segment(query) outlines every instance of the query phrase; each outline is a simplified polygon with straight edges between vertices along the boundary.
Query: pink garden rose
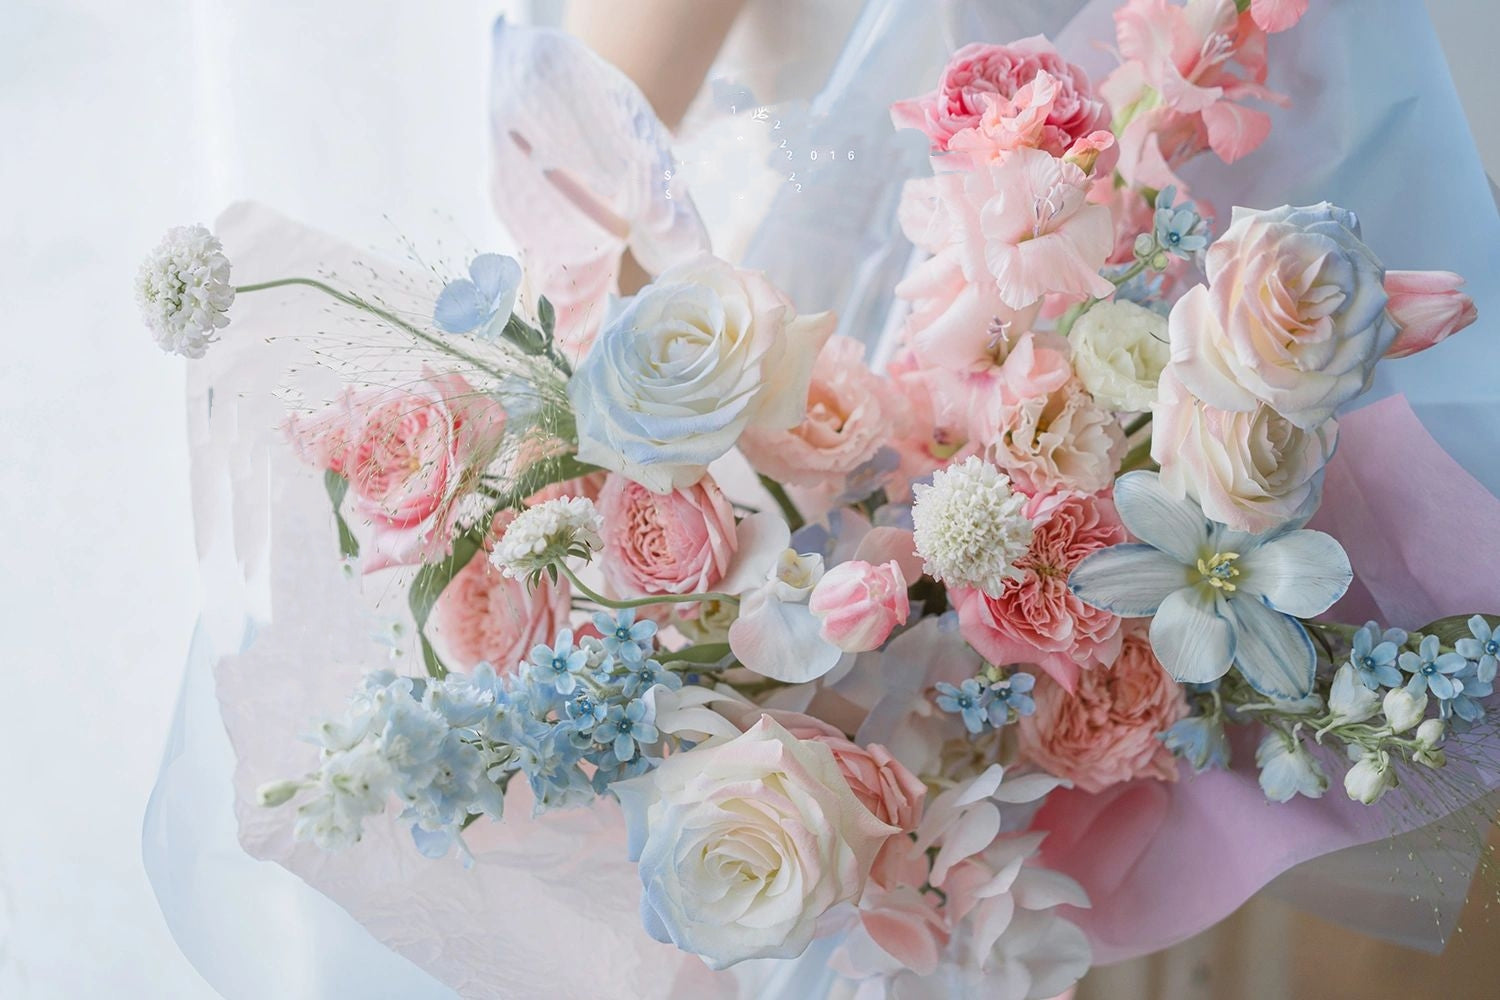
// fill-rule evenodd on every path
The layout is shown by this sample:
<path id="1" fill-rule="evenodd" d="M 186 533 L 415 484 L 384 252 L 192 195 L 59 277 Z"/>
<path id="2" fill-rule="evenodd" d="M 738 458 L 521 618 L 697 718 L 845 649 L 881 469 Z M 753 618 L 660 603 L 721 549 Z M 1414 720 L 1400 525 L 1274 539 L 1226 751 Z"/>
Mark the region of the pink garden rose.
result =
<path id="1" fill-rule="evenodd" d="M 908 585 L 899 566 L 894 560 L 877 566 L 860 560 L 848 560 L 830 569 L 814 588 L 809 601 L 809 608 L 821 622 L 821 634 L 823 638 L 846 652 L 865 652 L 879 648 L 895 627 L 906 623 L 909 614 Z"/>
<path id="2" fill-rule="evenodd" d="M 952 593 L 964 639 L 989 662 L 999 665 L 1025 663 L 1038 665 L 1068 690 L 1073 690 L 1084 667 L 1112 662 L 1120 647 L 1121 618 L 1081 603 L 1067 587 L 1068 574 L 1084 557 L 1097 550 L 1126 541 L 1126 532 L 1111 502 L 1102 496 L 1068 493 L 1032 499 L 1026 514 L 1036 522 L 1029 551 L 1016 565 L 1022 576 L 1007 583 L 998 594 L 990 595 L 975 589 L 958 588 Z"/>
<path id="3" fill-rule="evenodd" d="M 470 670 L 480 662 L 488 662 L 500 673 L 513 672 L 537 643 L 552 644 L 558 631 L 568 625 L 571 593 L 566 579 L 554 583 L 544 576 L 534 588 L 528 588 L 525 582 L 512 579 L 490 563 L 487 551 L 480 551 L 453 577 L 433 607 L 426 630 L 440 656 L 452 669 Z M 508 511 L 495 518 L 495 532 L 498 537 L 515 515 Z"/>
<path id="4" fill-rule="evenodd" d="M 1108 488 L 1126 451 L 1126 439 L 1114 415 L 1097 404 L 1076 377 L 1048 393 L 1023 398 L 1002 408 L 998 430 L 986 438 L 991 459 L 1005 470 L 1020 489 L 1037 495 L 1062 489 L 1092 494 Z"/>
<path id="5" fill-rule="evenodd" d="M 823 348 L 814 365 L 802 422 L 788 430 L 749 427 L 740 438 L 739 446 L 756 470 L 784 483 L 804 487 L 839 485 L 882 447 L 906 418 L 902 401 L 887 381 L 872 373 L 864 361 L 864 345 L 847 337 L 832 337 Z"/>
<path id="6" fill-rule="evenodd" d="M 361 540 L 364 572 L 431 561 L 448 552 L 459 500 L 472 489 L 479 474 L 495 459 L 504 432 L 505 413 L 496 401 L 475 389 L 460 374 L 427 374 L 408 388 L 355 390 L 322 413 L 290 420 L 287 433 L 301 456 L 348 478 L 353 516 L 349 522 L 358 530 L 367 525 L 369 535 Z"/>
<path id="7" fill-rule="evenodd" d="M 1184 693 L 1157 661 L 1142 627 L 1130 627 L 1113 665 L 1085 672 L 1072 692 L 1046 678 L 1039 678 L 1034 693 L 1036 712 L 1019 720 L 1020 747 L 1023 754 L 1048 772 L 1069 780 L 1086 792 L 1097 792 L 1117 783 L 1142 778 L 1176 781 L 1177 766 L 1172 754 L 1157 737 L 1189 711 Z"/>
<path id="8" fill-rule="evenodd" d="M 1161 465 L 1161 484 L 1177 496 L 1192 496 L 1208 517 L 1238 530 L 1261 533 L 1314 511 L 1320 501 L 1324 468 L 1333 453 L 1337 438 L 1337 423 L 1330 420 L 1311 430 L 1302 430 L 1262 402 L 1246 413 L 1212 408 L 1189 394 L 1169 367 L 1160 380 L 1154 414 L 1151 456 Z"/>
<path id="9" fill-rule="evenodd" d="M 714 480 L 707 475 L 692 486 L 658 494 L 621 475 L 610 475 L 598 497 L 598 506 L 605 522 L 605 551 L 600 561 L 608 590 L 615 597 L 710 592 L 724 576 L 737 549 L 734 510 Z M 677 606 L 696 609 L 696 605 Z"/>
<path id="10" fill-rule="evenodd" d="M 1388 359 L 1406 357 L 1431 347 L 1473 323 L 1477 317 L 1477 310 L 1471 298 L 1459 291 L 1465 280 L 1460 275 L 1443 271 L 1386 271 L 1384 287 L 1388 297 L 1387 312 L 1400 330 L 1385 355 Z"/>
<path id="11" fill-rule="evenodd" d="M 1061 157 L 1080 138 L 1108 126 L 1108 110 L 1095 95 L 1085 71 L 1063 59 L 1051 43 L 1039 35 L 1006 45 L 976 43 L 965 46 L 952 55 L 936 90 L 920 97 L 901 101 L 892 106 L 892 119 L 898 128 L 913 127 L 928 135 L 934 150 L 945 151 L 956 132 L 980 127 L 983 116 L 992 108 L 1007 109 L 1021 91 L 1045 74 L 1050 92 L 1044 101 L 1023 100 L 1019 115 L 1035 108 L 1046 112 L 1027 125 L 1034 146 Z"/>

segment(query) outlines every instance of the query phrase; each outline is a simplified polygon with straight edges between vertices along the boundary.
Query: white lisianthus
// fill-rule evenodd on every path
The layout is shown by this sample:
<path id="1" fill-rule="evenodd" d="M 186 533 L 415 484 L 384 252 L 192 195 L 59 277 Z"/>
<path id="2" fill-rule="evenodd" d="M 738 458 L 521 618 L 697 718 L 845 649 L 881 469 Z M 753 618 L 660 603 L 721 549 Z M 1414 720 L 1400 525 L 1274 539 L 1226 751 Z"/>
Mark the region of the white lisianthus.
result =
<path id="1" fill-rule="evenodd" d="M 1367 753 L 1346 772 L 1344 780 L 1345 789 L 1350 799 L 1369 805 L 1377 801 L 1388 791 L 1398 785 L 1397 776 L 1387 753 L 1381 752 Z"/>
<path id="2" fill-rule="evenodd" d="M 691 753 L 668 756 L 652 773 L 614 784 L 629 828 L 631 858 L 638 860 L 643 889 L 642 913 L 649 934 L 702 957 L 712 968 L 721 969 L 750 958 L 791 958 L 800 955 L 812 940 L 820 918 L 834 906 L 859 899 L 877 851 L 898 829 L 881 821 L 856 798 L 829 748 L 822 742 L 798 739 L 768 716 L 731 741 L 700 746 Z"/>
<path id="3" fill-rule="evenodd" d="M 954 587 L 973 587 L 989 595 L 999 594 L 1009 580 L 1020 575 L 1014 564 L 1028 552 L 1034 528 L 1024 511 L 1027 497 L 1013 490 L 1009 478 L 981 458 L 971 456 L 960 464 L 934 473 L 932 485 L 916 485 L 913 512 L 915 546 L 931 576 Z"/>
<path id="4" fill-rule="evenodd" d="M 236 295 L 230 280 L 231 266 L 219 240 L 203 225 L 172 227 L 139 267 L 135 284 L 137 302 L 143 318 L 163 351 L 195 359 L 203 356 L 219 330 L 230 322 L 227 313 Z"/>
<path id="5" fill-rule="evenodd" d="M 1166 317 L 1130 301 L 1118 300 L 1097 303 L 1080 317 L 1069 333 L 1074 369 L 1095 400 L 1107 408 L 1124 412 L 1142 412 L 1149 409 L 1156 397 L 1157 381 L 1170 360 Z"/>
<path id="6" fill-rule="evenodd" d="M 579 459 L 618 472 L 658 493 L 689 486 L 701 479 L 709 463 L 731 450 L 747 427 L 787 431 L 803 421 L 814 361 L 836 325 L 831 313 L 798 318 L 790 301 L 759 273 L 739 270 L 716 258 L 704 256 L 668 269 L 626 304 L 622 312 L 611 320 L 569 383 L 568 394 L 578 421 Z"/>

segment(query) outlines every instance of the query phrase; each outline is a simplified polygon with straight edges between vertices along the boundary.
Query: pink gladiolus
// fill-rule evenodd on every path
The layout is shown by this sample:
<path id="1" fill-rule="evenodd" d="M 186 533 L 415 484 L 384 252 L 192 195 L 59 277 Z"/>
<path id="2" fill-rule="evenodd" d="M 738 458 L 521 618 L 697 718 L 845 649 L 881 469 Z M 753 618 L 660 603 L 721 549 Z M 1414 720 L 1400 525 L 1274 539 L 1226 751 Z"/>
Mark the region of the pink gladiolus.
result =
<path id="1" fill-rule="evenodd" d="M 1403 358 L 1426 350 L 1473 323 L 1477 317 L 1477 310 L 1471 298 L 1458 290 L 1465 281 L 1460 275 L 1444 271 L 1386 271 L 1384 287 L 1388 297 L 1387 312 L 1399 328 L 1397 337 L 1385 354 L 1385 358 Z"/>
<path id="2" fill-rule="evenodd" d="M 1266 32 L 1274 33 L 1286 30 L 1294 26 L 1306 13 L 1308 6 L 1308 0 L 1252 0 L 1249 13 L 1256 25 Z"/>
<path id="3" fill-rule="evenodd" d="M 808 607 L 821 622 L 821 637 L 847 652 L 864 652 L 878 648 L 896 626 L 906 623 L 909 613 L 907 583 L 899 565 L 894 560 L 881 565 L 874 565 L 864 561 L 853 560 L 839 564 L 827 572 L 812 592 Z"/>

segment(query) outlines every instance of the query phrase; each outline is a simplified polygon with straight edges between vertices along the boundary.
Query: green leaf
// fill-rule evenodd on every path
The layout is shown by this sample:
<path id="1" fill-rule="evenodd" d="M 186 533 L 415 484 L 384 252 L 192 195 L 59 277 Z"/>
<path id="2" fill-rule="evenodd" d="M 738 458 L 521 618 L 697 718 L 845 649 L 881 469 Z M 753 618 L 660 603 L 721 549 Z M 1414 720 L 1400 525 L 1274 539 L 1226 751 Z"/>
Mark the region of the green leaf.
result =
<path id="1" fill-rule="evenodd" d="M 512 314 L 503 331 L 502 337 L 510 341 L 525 353 L 531 355 L 542 355 L 546 350 L 549 338 L 541 332 L 532 327 L 518 316 Z"/>
<path id="2" fill-rule="evenodd" d="M 717 663 L 732 654 L 728 643 L 705 643 L 690 646 L 680 650 L 662 654 L 657 658 L 664 663 L 680 662 L 702 664 Z"/>
<path id="3" fill-rule="evenodd" d="M 1236 5 L 1238 13 L 1242 14 L 1249 10 L 1252 0 L 1236 0 Z"/>
<path id="4" fill-rule="evenodd" d="M 423 658 L 430 675 L 441 678 L 446 672 L 425 634 L 425 626 L 440 595 L 456 574 L 466 566 L 482 548 L 482 535 L 472 530 L 455 537 L 451 553 L 438 562 L 423 565 L 414 578 L 408 596 L 408 601 L 421 643 Z"/>
<path id="5" fill-rule="evenodd" d="M 331 501 L 336 523 L 341 555 L 345 558 L 356 558 L 359 553 L 359 543 L 341 513 L 341 506 L 349 487 L 348 479 L 334 470 L 325 470 L 324 481 L 326 490 Z"/>
<path id="6" fill-rule="evenodd" d="M 553 337 L 555 330 L 556 315 L 554 305 L 543 295 L 539 299 L 537 311 L 542 330 L 549 340 Z"/>
<path id="7" fill-rule="evenodd" d="M 564 454 L 540 460 L 527 467 L 517 478 L 513 487 L 501 499 L 501 507 L 518 507 L 527 498 L 547 487 L 599 471 L 599 467 L 579 461 L 573 454 Z"/>
<path id="8" fill-rule="evenodd" d="M 1460 639 L 1472 637 L 1467 622 L 1475 614 L 1469 613 L 1450 616 L 1439 619 L 1415 631 L 1424 634 L 1436 635 L 1444 647 L 1451 647 Z M 1493 629 L 1500 620 L 1500 617 L 1492 615 L 1481 615 Z"/>

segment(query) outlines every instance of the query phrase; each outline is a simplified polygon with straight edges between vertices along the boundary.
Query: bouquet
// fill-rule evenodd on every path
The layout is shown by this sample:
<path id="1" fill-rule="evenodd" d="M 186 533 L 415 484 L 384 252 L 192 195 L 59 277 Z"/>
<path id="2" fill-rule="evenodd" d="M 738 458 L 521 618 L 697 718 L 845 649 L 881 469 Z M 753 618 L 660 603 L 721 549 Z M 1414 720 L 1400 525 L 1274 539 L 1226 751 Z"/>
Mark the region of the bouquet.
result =
<path id="1" fill-rule="evenodd" d="M 1433 347 L 1477 318 L 1456 273 L 1389 268 L 1365 243 L 1355 206 L 1220 207 L 1196 196 L 1185 172 L 1241 159 L 1263 143 L 1285 98 L 1266 87 L 1268 48 L 1303 17 L 1305 1 L 1129 0 L 1114 13 L 1119 65 L 1095 80 L 1042 37 L 985 40 L 957 50 L 932 90 L 891 107 L 892 127 L 921 133 L 931 172 L 906 180 L 898 217 L 914 252 L 886 345 L 795 303 L 763 274 L 713 256 L 660 124 L 625 77 L 564 35 L 500 24 L 496 37 L 497 206 L 523 240 L 523 254 L 477 253 L 461 272 L 280 273 L 237 285 L 221 240 L 202 226 L 172 229 L 138 274 L 140 305 L 161 347 L 192 358 L 237 349 L 277 369 L 274 424 L 333 512 L 297 544 L 339 571 L 341 621 L 305 614 L 269 655 L 298 660 L 329 631 L 371 632 L 340 645 L 364 672 L 343 704 L 299 701 L 300 717 L 273 716 L 297 769 L 265 782 L 244 822 L 405 873 L 405 853 L 455 868 L 459 915 L 513 878 L 517 903 L 606 924 L 638 899 L 640 927 L 693 960 L 627 936 L 643 956 L 604 995 L 714 995 L 740 988 L 797 995 L 1053 997 L 1091 966 L 1195 933 L 1292 863 L 1449 816 L 1477 831 L 1495 749 L 1485 714 L 1500 661 L 1500 608 L 1478 607 L 1430 621 L 1370 621 L 1344 613 L 1392 586 L 1390 509 L 1433 514 L 1419 483 L 1369 473 L 1388 461 L 1467 483 L 1396 400 L 1341 417 L 1371 387 L 1377 367 Z M 337 265 L 317 239 L 245 206 L 220 223 L 262 268 Z M 322 296 L 338 331 L 290 330 L 274 344 L 236 344 L 230 317 L 285 295 Z M 1239 896 L 1170 879 L 1225 863 L 1202 844 L 1210 836 L 1266 847 Z M 545 969 L 501 983 L 448 965 L 449 978 L 470 995 L 533 995 Z M 653 278 L 622 298 L 617 279 L 627 249 Z M 316 585 L 273 572 L 271 593 Z M 635 900 L 621 899 L 618 868 L 627 858 Z"/>

